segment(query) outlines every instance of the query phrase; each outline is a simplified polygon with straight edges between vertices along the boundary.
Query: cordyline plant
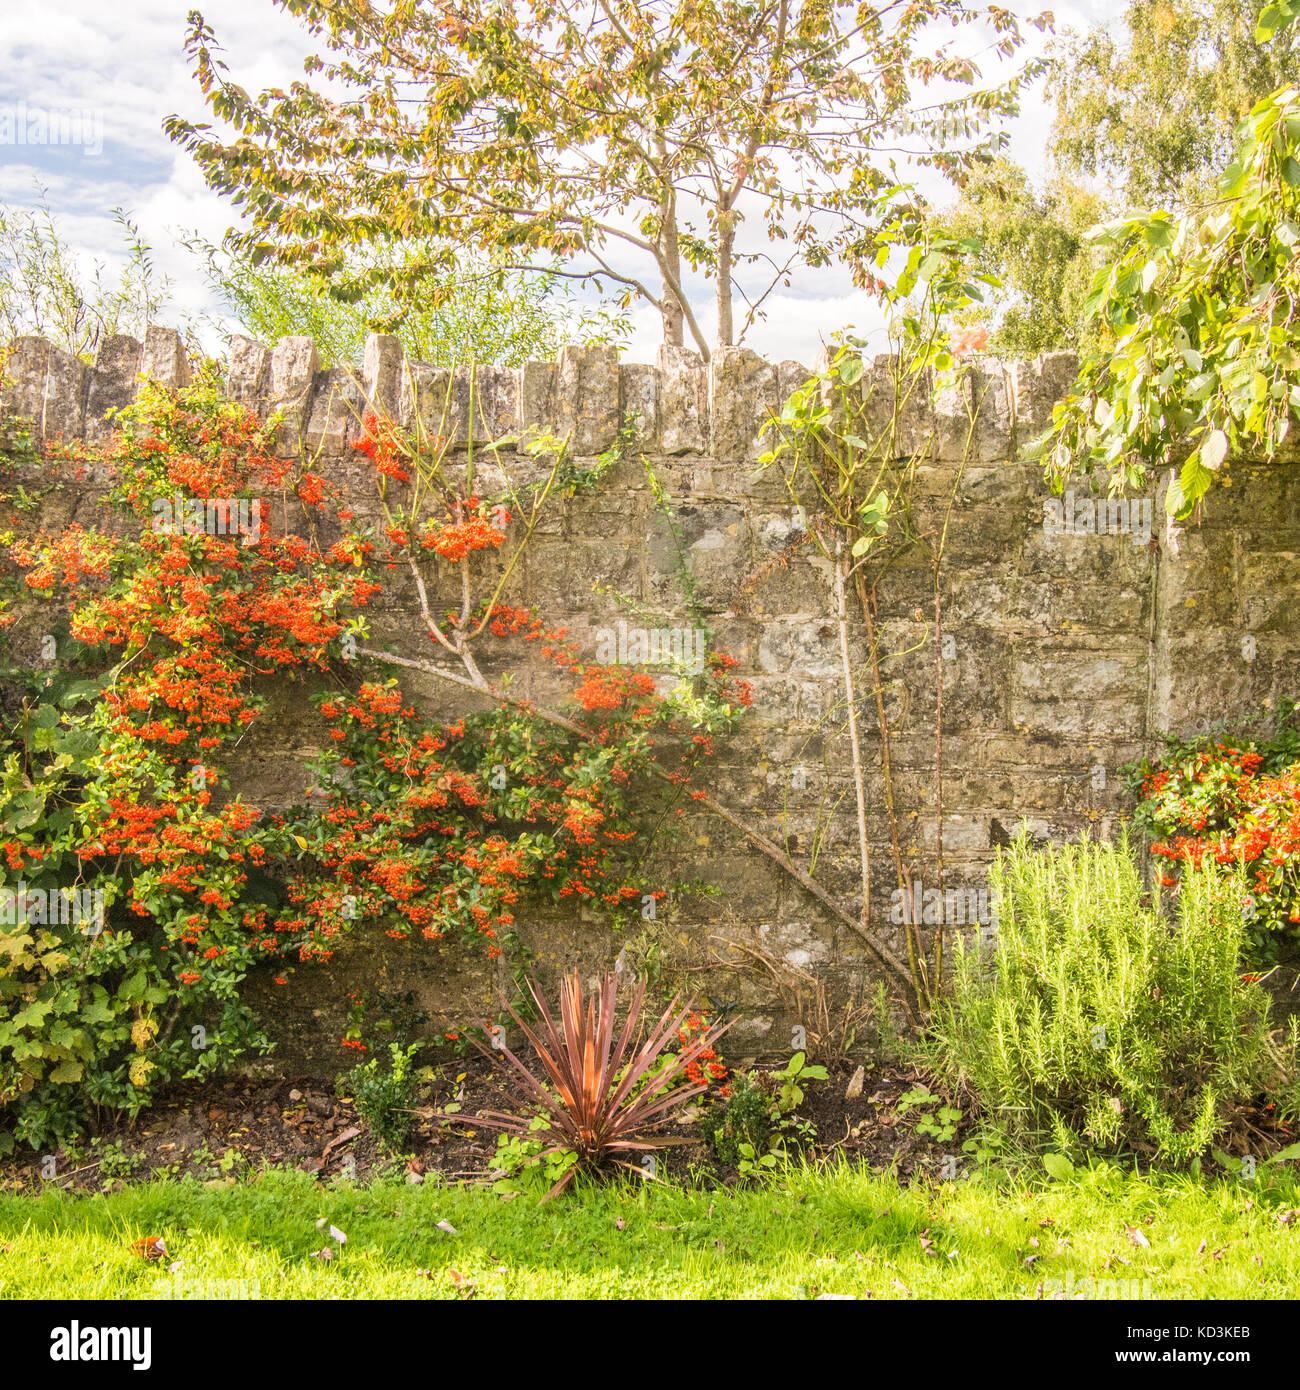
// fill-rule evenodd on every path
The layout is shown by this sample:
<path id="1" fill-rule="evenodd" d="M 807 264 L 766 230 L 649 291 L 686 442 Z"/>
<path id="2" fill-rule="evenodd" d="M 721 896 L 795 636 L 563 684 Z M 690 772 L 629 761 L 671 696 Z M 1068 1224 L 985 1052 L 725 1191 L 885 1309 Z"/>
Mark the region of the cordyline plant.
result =
<path id="1" fill-rule="evenodd" d="M 577 1160 L 543 1197 L 544 1202 L 564 1190 L 580 1167 L 594 1168 L 611 1162 L 640 1172 L 618 1155 L 687 1142 L 660 1132 L 673 1114 L 707 1089 L 708 1081 L 680 1085 L 692 1061 L 712 1045 L 730 1024 L 717 1025 L 693 1037 L 676 1056 L 663 1051 L 692 1013 L 691 1003 L 679 1009 L 676 995 L 654 1025 L 647 1030 L 642 1013 L 646 983 L 639 981 L 615 1044 L 618 975 L 608 971 L 600 975 L 595 995 L 586 995 L 577 969 L 561 980 L 558 1024 L 534 980 L 526 981 L 541 1022 L 531 1027 L 508 1002 L 504 1005 L 535 1051 L 549 1086 L 507 1048 L 479 1048 L 490 1058 L 504 1057 L 518 1081 L 530 1112 L 522 1115 L 488 1111 L 473 1117 L 473 1122 L 545 1144 L 542 1154 L 573 1153 Z"/>

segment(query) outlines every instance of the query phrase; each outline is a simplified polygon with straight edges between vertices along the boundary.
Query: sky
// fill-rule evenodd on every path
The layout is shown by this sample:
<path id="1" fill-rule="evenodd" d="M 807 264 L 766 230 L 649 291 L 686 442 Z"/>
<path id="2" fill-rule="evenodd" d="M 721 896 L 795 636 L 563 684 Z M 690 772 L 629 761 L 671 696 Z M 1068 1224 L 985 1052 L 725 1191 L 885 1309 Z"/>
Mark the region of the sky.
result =
<path id="1" fill-rule="evenodd" d="M 7 0 L 0 15 L 0 204 L 32 205 L 43 185 L 47 204 L 86 267 L 98 260 L 112 273 L 120 261 L 122 239 L 112 209 L 125 209 L 152 247 L 156 267 L 173 281 L 171 303 L 163 318 L 178 323 L 216 308 L 193 255 L 179 243 L 194 233 L 217 244 L 237 216 L 230 202 L 207 189 L 192 158 L 169 141 L 160 124 L 173 111 L 200 121 L 206 115 L 182 48 L 188 10 L 198 4 L 225 50 L 231 77 L 251 92 L 299 79 L 308 42 L 299 24 L 268 0 L 43 0 L 38 4 Z M 750 332 L 745 343 L 772 360 L 793 358 L 810 364 L 828 335 L 851 324 L 862 332 L 874 326 L 873 310 L 841 270 L 803 271 L 766 301 L 767 318 Z M 1034 92 L 1011 129 L 1011 155 L 1033 172 L 1041 172 L 1050 117 L 1041 92 Z M 1119 23 L 1124 0 L 1079 0 L 1067 5 L 1012 0 L 1008 7 L 1023 17 L 1053 7 L 1058 28 Z M 627 360 L 652 361 L 661 334 L 656 312 L 648 306 L 635 310 Z M 696 308 L 705 326 L 713 318 L 708 285 L 701 283 Z M 1044 40 L 1029 28 L 1024 54 L 1035 52 Z"/>

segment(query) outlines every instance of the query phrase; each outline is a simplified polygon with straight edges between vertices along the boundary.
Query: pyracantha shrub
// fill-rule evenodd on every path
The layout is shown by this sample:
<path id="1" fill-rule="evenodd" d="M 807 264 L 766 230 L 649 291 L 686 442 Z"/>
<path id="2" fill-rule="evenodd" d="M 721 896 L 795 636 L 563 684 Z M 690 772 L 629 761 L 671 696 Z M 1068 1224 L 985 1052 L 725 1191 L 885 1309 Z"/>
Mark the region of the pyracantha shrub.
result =
<path id="1" fill-rule="evenodd" d="M 1176 889 L 1187 867 L 1198 868 L 1204 861 L 1243 866 L 1248 892 L 1243 902 L 1247 964 L 1270 965 L 1300 938 L 1300 734 L 1295 725 L 1296 703 L 1285 700 L 1279 707 L 1275 733 L 1264 739 L 1226 742 L 1207 736 L 1186 743 L 1171 739 L 1159 759 L 1136 765 L 1132 779 L 1140 797 L 1138 819 L 1153 836 L 1152 853 L 1161 859 L 1160 885 Z"/>
<path id="2" fill-rule="evenodd" d="M 416 445 L 371 417 L 355 444 L 373 462 L 379 524 L 365 527 L 324 477 L 276 452 L 277 426 L 222 398 L 214 375 L 176 393 L 145 385 L 106 446 L 54 446 L 48 468 L 108 478 L 111 525 L 34 529 L 5 538 L 15 584 L 58 649 L 49 667 L 24 673 L 27 692 L 0 748 L 0 1110 L 7 1137 L 41 1147 L 77 1131 L 94 1108 L 137 1113 L 168 1080 L 207 1078 L 268 1041 L 244 997 L 249 972 L 263 966 L 284 986 L 287 965 L 328 958 L 341 934 L 364 924 L 393 937 L 454 938 L 499 955 L 525 890 L 628 914 L 645 902 L 637 790 L 657 785 L 679 815 L 694 770 L 749 698 L 720 652 L 664 695 L 647 672 L 585 664 L 565 632 L 500 597 L 550 487 L 481 498 L 468 468 L 457 478 L 446 467 L 447 439 Z M 358 659 L 366 609 L 386 573 L 412 574 L 435 655 L 463 664 L 449 679 L 483 693 L 477 711 L 447 722 L 423 716 L 395 681 Z M 319 748 L 305 805 L 276 811 L 230 792 L 232 753 L 259 732 L 278 688 L 314 684 Z M 469 654 L 472 641 L 495 643 L 509 660 L 536 648 L 572 693 L 550 712 L 488 685 Z M 431 606 L 447 584 L 458 591 L 459 607 L 437 619 Z M 486 597 L 472 601 L 480 570 L 510 552 L 486 577 Z M 560 447 L 549 478 L 567 466 Z"/>

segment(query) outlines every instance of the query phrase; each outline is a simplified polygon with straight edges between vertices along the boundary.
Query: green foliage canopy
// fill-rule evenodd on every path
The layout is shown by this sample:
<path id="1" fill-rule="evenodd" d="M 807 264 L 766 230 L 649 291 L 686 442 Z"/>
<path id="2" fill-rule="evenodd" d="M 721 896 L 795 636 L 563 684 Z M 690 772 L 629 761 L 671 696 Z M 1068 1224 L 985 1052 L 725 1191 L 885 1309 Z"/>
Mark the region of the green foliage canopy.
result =
<path id="1" fill-rule="evenodd" d="M 192 11 L 186 47 L 208 108 L 234 135 L 172 115 L 164 127 L 199 163 L 209 186 L 231 196 L 248 219 L 230 243 L 238 250 L 331 277 L 337 298 L 358 298 L 387 275 L 382 264 L 349 276 L 348 257 L 359 244 L 426 239 L 443 247 L 427 270 L 446 278 L 457 249 L 473 248 L 520 270 L 559 260 L 571 275 L 616 285 L 625 305 L 637 297 L 660 310 L 668 343 L 691 337 L 706 358 L 710 346 L 691 306 L 687 276 L 697 274 L 715 283 L 719 344 L 740 342 L 767 297 L 797 267 L 845 262 L 859 285 L 873 286 L 875 243 L 870 216 L 894 153 L 911 153 L 947 173 L 956 173 L 1006 138 L 989 125 L 1014 111 L 1020 86 L 1042 66 L 1031 62 L 999 84 L 981 87 L 979 69 L 942 32 L 973 26 L 999 58 L 1011 58 L 1021 42 L 1020 22 L 1003 6 L 969 7 L 961 0 L 912 0 L 875 9 L 839 0 L 454 0 L 374 6 L 364 0 L 274 0 L 302 23 L 323 50 L 307 61 L 308 80 L 253 96 L 227 76 L 213 31 Z M 758 219 L 774 252 L 737 243 L 745 216 Z M 738 325 L 732 306 L 738 289 L 748 305 Z M 739 288 L 736 274 L 752 268 L 757 281 Z"/>
<path id="2" fill-rule="evenodd" d="M 1086 355 L 1073 392 L 1054 409 L 1052 426 L 1034 446 L 1058 481 L 1075 470 L 1105 469 L 1113 491 L 1143 486 L 1150 469 L 1172 465 L 1165 507 L 1176 521 L 1194 516 L 1215 478 L 1223 475 L 1233 452 L 1249 446 L 1272 458 L 1288 434 L 1293 413 L 1300 405 L 1300 87 L 1286 86 L 1257 104 L 1244 124 L 1241 150 L 1220 181 L 1217 201 L 1179 217 L 1165 210 L 1119 219 L 1098 230 L 1111 256 L 1095 282 L 1088 306 L 1114 334 L 1114 347 Z"/>

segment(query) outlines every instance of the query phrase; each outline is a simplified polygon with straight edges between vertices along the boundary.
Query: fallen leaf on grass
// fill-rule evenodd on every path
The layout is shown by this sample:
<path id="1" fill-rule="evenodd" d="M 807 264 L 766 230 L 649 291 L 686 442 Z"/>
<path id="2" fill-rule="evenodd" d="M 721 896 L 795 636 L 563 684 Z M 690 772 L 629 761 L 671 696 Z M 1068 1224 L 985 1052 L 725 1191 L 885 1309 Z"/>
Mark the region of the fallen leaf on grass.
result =
<path id="1" fill-rule="evenodd" d="M 147 1260 L 159 1260 L 168 1253 L 163 1238 L 159 1237 L 143 1237 L 133 1242 L 131 1247 L 138 1255 Z"/>
<path id="2" fill-rule="evenodd" d="M 439 1220 L 436 1224 L 436 1228 L 444 1232 L 450 1236 L 454 1236 L 458 1235 L 458 1231 L 449 1221 L 443 1220 Z"/>
<path id="3" fill-rule="evenodd" d="M 345 1130 L 327 1143 L 322 1151 L 322 1162 L 327 1159 L 331 1151 L 358 1136 L 361 1132 L 360 1127 L 353 1126 Z"/>
<path id="4" fill-rule="evenodd" d="M 1145 1248 L 1150 1248 L 1150 1242 L 1143 1232 L 1137 1226 L 1130 1226 L 1126 1225 L 1125 1230 L 1128 1237 L 1132 1244 Z"/>
<path id="5" fill-rule="evenodd" d="M 333 1250 L 328 1247 L 325 1247 L 318 1251 L 312 1252 L 310 1257 L 320 1259 L 327 1262 L 332 1261 L 335 1257 Z"/>

